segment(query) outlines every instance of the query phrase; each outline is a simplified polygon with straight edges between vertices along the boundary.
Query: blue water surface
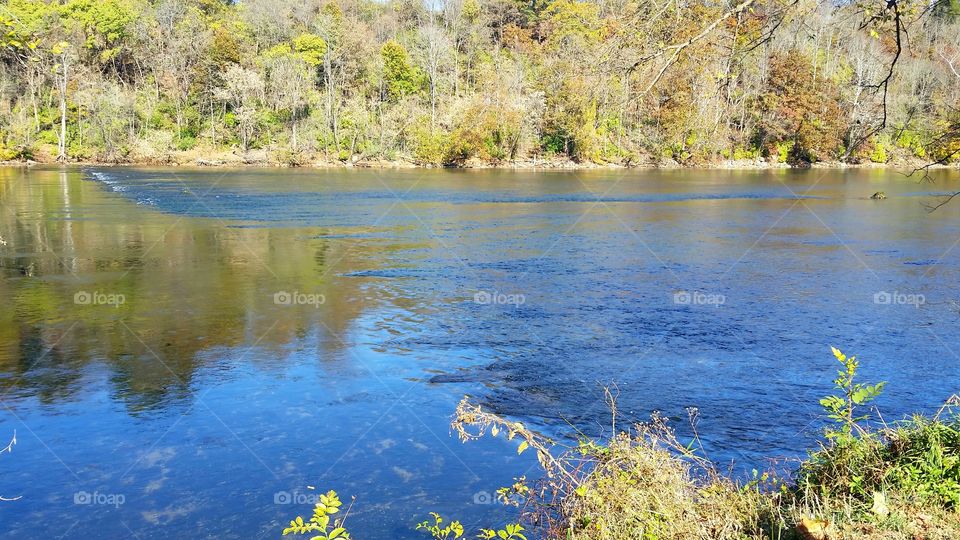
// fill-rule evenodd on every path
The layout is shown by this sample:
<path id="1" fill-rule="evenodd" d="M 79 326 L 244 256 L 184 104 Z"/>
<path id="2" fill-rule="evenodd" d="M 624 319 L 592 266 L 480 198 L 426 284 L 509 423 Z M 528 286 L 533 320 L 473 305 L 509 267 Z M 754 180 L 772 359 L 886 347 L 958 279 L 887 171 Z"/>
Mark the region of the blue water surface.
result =
<path id="1" fill-rule="evenodd" d="M 578 172 L 273 170 L 98 168 L 6 168 L 0 179 L 0 440 L 17 434 L 13 453 L 0 455 L 0 496 L 21 498 L 0 504 L 0 537 L 274 538 L 291 518 L 308 513 L 316 493 L 334 488 L 350 507 L 347 523 L 355 538 L 418 538 L 412 528 L 432 511 L 460 519 L 470 528 L 503 524 L 514 514 L 489 500 L 497 488 L 538 472 L 534 456 L 516 454 L 516 442 L 490 438 L 463 444 L 449 431 L 450 416 L 463 396 L 564 442 L 611 433 L 604 387 L 617 395 L 621 427 L 660 411 L 688 438 L 687 410 L 697 408 L 704 452 L 734 474 L 789 465 L 815 445 L 821 427 L 817 399 L 829 393 L 836 366 L 830 345 L 861 357 L 863 380 L 889 383 L 876 405 L 887 422 L 913 412 L 932 412 L 960 387 L 960 248 L 960 202 L 929 212 L 939 195 L 960 189 L 958 176 L 940 172 L 932 183 L 891 171 L 600 171 Z M 868 197 L 885 190 L 884 202 Z"/>

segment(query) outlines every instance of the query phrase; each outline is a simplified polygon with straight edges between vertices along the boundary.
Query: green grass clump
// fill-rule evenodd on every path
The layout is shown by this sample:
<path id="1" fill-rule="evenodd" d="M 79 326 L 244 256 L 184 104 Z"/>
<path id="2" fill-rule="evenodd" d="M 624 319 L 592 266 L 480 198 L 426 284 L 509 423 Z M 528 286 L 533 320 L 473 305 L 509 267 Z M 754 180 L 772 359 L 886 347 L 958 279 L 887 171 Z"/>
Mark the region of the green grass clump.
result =
<path id="1" fill-rule="evenodd" d="M 955 417 L 944 419 L 916 416 L 910 420 L 876 432 L 865 432 L 847 442 L 827 447 L 813 454 L 800 468 L 799 487 L 808 492 L 824 498 L 847 500 L 862 506 L 871 506 L 874 493 L 895 493 L 906 503 L 918 505 L 931 505 L 954 510 L 960 505 L 960 421 Z"/>

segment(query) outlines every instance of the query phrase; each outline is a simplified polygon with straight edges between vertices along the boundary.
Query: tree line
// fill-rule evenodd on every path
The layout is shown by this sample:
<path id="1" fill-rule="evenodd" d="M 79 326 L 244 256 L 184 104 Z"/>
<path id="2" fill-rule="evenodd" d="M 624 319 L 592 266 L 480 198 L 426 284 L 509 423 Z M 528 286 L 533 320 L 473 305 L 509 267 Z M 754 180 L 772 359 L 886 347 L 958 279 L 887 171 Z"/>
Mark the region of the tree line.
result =
<path id="1" fill-rule="evenodd" d="M 882 162 L 899 159 L 949 163 L 960 150 L 957 109 L 960 104 L 960 4 L 955 1 L 868 0 L 830 4 L 807 0 L 295 0 L 4 0 L 0 8 L 0 159 L 159 161 L 230 154 L 249 161 L 270 160 L 297 165 L 311 161 L 408 160 L 423 164 L 569 159 L 581 162 L 634 164 L 667 161 L 695 164 L 727 159 L 807 163 L 819 161 Z"/>

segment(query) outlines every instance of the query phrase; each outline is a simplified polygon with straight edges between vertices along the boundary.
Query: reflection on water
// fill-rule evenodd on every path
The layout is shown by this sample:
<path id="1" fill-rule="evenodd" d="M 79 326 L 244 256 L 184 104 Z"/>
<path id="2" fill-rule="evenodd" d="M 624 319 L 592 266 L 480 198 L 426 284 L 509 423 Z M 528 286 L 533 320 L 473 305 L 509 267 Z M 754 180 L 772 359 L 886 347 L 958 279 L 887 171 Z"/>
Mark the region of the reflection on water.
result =
<path id="1" fill-rule="evenodd" d="M 872 171 L 524 173 L 481 171 L 268 171 L 0 168 L 0 439 L 17 430 L 15 454 L 0 456 L 0 495 L 24 498 L 0 507 L 5 536 L 273 537 L 286 520 L 309 507 L 311 485 L 358 497 L 350 519 L 357 538 L 412 537 L 411 527 L 431 509 L 489 526 L 507 514 L 484 497 L 534 465 L 529 456 L 516 457 L 506 441 L 486 441 L 463 446 L 448 434 L 449 416 L 462 394 L 563 438 L 577 429 L 600 435 L 606 421 L 601 386 L 615 384 L 627 420 L 641 420 L 655 409 L 679 418 L 690 405 L 701 408 L 701 431 L 712 457 L 742 470 L 765 465 L 764 458 L 797 456 L 815 437 L 816 399 L 827 391 L 833 370 L 828 344 L 862 356 L 866 378 L 890 382 L 879 404 L 889 417 L 932 408 L 958 389 L 959 204 L 928 215 L 921 206 L 932 194 L 960 186 L 952 176 L 926 186 L 894 173 Z M 881 189 L 891 198 L 881 202 L 866 198 Z"/>

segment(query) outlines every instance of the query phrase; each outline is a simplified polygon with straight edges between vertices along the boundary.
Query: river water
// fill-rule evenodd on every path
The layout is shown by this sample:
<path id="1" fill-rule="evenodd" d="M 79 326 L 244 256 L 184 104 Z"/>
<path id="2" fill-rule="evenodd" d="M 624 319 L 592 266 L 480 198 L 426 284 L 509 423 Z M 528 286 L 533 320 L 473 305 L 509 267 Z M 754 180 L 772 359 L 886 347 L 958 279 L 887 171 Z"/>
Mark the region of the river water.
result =
<path id="1" fill-rule="evenodd" d="M 960 201 L 928 213 L 936 194 L 960 189 L 960 177 L 941 172 L 931 184 L 890 171 L 592 171 L 588 172 L 224 170 L 109 168 L 0 168 L 0 439 L 18 437 L 12 453 L 0 455 L 0 496 L 22 498 L 0 504 L 0 537 L 272 538 L 322 490 L 335 489 L 349 505 L 348 527 L 356 538 L 418 538 L 412 527 L 434 510 L 472 527 L 502 524 L 511 512 L 489 502 L 490 494 L 519 475 L 536 476 L 535 458 L 500 438 L 462 444 L 449 431 L 450 416 L 463 396 L 561 440 L 610 433 L 603 387 L 617 392 L 622 426 L 658 411 L 674 419 L 682 434 L 688 407 L 699 409 L 699 432 L 708 456 L 738 475 L 803 455 L 818 439 L 818 398 L 829 392 L 835 367 L 830 345 L 861 357 L 863 381 L 889 381 L 877 405 L 887 421 L 914 412 L 931 412 L 960 387 Z M 887 201 L 868 199 L 885 190 Z"/>

